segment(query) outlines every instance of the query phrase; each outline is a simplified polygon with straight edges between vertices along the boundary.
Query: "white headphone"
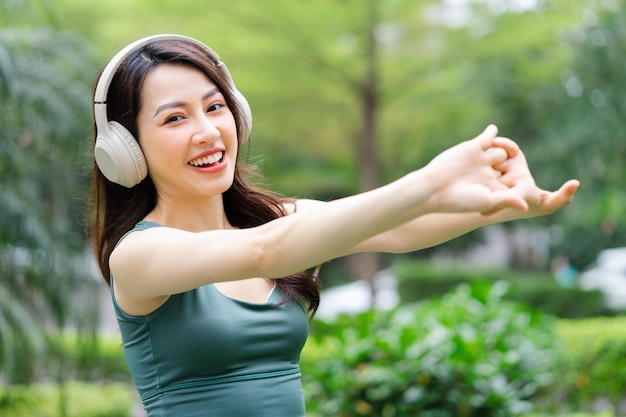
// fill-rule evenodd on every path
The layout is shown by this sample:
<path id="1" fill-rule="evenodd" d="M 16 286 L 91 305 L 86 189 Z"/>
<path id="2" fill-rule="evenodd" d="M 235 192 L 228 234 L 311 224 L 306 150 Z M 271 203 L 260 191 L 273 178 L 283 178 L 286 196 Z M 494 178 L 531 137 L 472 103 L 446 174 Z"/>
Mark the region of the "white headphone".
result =
<path id="1" fill-rule="evenodd" d="M 155 40 L 181 40 L 197 46 L 205 52 L 227 81 L 230 88 L 244 117 L 244 137 L 240 138 L 241 144 L 247 140 L 252 124 L 252 117 L 250 107 L 244 96 L 238 91 L 226 66 L 211 48 L 199 41 L 189 37 L 173 34 L 162 34 L 142 38 L 130 44 L 117 53 L 109 62 L 103 70 L 99 78 L 94 95 L 94 115 L 96 127 L 96 139 L 94 153 L 96 164 L 104 176 L 110 181 L 128 188 L 134 187 L 147 176 L 147 165 L 142 151 L 137 141 L 130 132 L 119 123 L 114 121 L 108 121 L 107 114 L 107 95 L 112 79 L 121 63 L 134 51 Z"/>

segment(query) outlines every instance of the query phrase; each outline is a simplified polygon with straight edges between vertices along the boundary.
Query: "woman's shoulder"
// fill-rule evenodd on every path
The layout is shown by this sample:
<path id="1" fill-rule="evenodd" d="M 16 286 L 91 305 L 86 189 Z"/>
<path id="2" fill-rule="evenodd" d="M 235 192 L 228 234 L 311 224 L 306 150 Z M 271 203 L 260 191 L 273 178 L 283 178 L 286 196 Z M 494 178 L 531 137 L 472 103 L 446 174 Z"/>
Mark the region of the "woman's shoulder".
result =
<path id="1" fill-rule="evenodd" d="M 162 227 L 159 223 L 152 221 L 145 220 L 141 220 L 135 224 L 132 229 L 125 232 L 116 243 L 116 247 L 132 233 L 137 231 L 141 231 L 155 227 Z"/>

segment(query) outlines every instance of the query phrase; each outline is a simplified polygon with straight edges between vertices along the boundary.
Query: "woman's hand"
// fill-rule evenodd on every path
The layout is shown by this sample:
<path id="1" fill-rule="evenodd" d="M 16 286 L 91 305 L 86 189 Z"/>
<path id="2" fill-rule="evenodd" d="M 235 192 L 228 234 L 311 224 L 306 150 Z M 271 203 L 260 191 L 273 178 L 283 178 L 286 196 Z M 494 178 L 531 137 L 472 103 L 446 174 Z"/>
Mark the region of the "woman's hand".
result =
<path id="1" fill-rule="evenodd" d="M 520 151 L 514 142 L 496 137 L 497 129 L 494 125 L 490 125 L 476 138 L 461 143 L 443 152 L 433 159 L 424 169 L 432 189 L 429 205 L 429 212 L 479 212 L 485 214 L 492 214 L 506 208 L 514 208 L 518 211 L 526 212 L 530 206 L 527 200 L 530 193 L 525 185 L 524 190 L 514 189 L 510 183 L 522 182 L 522 163 L 519 159 Z M 516 157 L 513 162 L 506 162 Z M 508 174 L 503 182 L 502 177 Z"/>
<path id="2" fill-rule="evenodd" d="M 562 208 L 571 202 L 580 184 L 578 180 L 570 180 L 566 182 L 556 191 L 551 192 L 542 189 L 537 186 L 528 166 L 525 156 L 519 147 L 512 140 L 505 138 L 499 137 L 494 140 L 493 146 L 498 147 L 500 146 L 507 150 L 509 157 L 504 161 L 494 166 L 494 168 L 498 169 L 502 174 L 498 181 L 525 200 L 529 208 L 526 213 L 514 212 L 507 213 L 511 220 L 522 218 L 528 218 L 541 216 L 550 214 Z"/>
<path id="3" fill-rule="evenodd" d="M 425 168 L 400 179 L 390 198 L 379 197 L 369 205 L 369 209 L 389 203 L 395 204 L 411 191 L 425 187 L 423 202 L 416 206 L 410 206 L 416 211 L 405 222 L 357 243 L 348 252 L 373 252 L 406 253 L 437 245 L 484 226 L 523 218 L 550 214 L 570 203 L 579 184 L 574 180 L 568 181 L 558 191 L 550 192 L 538 188 L 535 184 L 523 154 L 515 143 L 509 139 L 496 137 L 497 129 L 491 125 L 477 138 L 460 144 L 440 154 Z M 288 211 L 293 214 L 297 203 L 299 213 L 309 211 L 321 213 L 329 203 L 309 200 L 299 200 L 296 204 L 288 206 Z M 346 225 L 372 224 L 367 222 L 350 221 Z M 397 220 L 408 212 L 404 211 L 392 217 Z M 362 220 L 363 214 L 353 217 Z"/>

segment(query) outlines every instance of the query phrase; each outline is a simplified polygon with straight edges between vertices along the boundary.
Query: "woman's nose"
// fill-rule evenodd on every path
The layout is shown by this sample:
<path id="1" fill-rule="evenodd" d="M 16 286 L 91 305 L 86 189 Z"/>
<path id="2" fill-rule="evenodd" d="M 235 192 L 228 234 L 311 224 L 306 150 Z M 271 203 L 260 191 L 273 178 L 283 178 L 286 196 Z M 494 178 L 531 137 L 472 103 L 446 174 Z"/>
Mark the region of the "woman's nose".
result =
<path id="1" fill-rule="evenodd" d="M 215 123 L 206 114 L 202 114 L 196 118 L 195 129 L 192 138 L 195 142 L 211 141 L 218 137 L 219 137 L 220 133 Z"/>

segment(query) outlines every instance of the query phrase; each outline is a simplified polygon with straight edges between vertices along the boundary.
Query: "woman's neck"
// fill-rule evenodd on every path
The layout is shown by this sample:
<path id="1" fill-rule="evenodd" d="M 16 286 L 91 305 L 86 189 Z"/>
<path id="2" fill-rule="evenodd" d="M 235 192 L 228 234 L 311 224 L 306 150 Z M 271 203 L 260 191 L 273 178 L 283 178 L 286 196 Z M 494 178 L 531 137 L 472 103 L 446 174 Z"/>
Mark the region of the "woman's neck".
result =
<path id="1" fill-rule="evenodd" d="M 200 232 L 210 230 L 225 229 L 232 228 L 225 214 L 222 195 L 210 199 L 186 204 L 177 201 L 169 201 L 162 199 L 158 199 L 155 208 L 143 219 L 149 221 L 153 221 L 163 226 L 175 228 L 192 232 Z"/>

